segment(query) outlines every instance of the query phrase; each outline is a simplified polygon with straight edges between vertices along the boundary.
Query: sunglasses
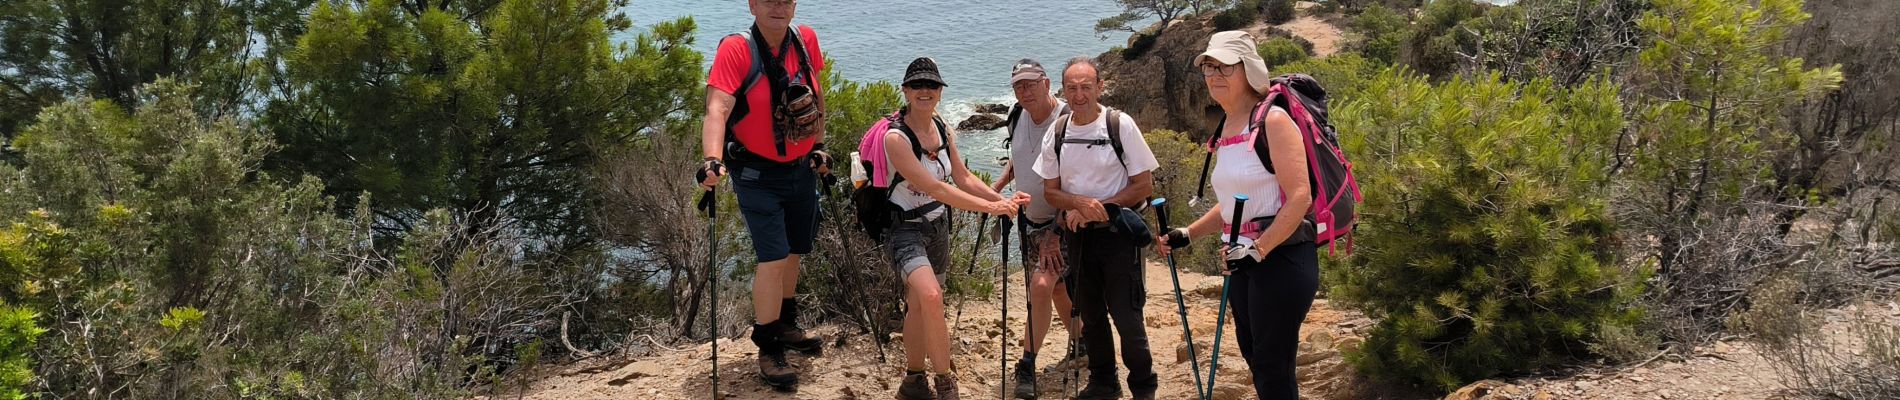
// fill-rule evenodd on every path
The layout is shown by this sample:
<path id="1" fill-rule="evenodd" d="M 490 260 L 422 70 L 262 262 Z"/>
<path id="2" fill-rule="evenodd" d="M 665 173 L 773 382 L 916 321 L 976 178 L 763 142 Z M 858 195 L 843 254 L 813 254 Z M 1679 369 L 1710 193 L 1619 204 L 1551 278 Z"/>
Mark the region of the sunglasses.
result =
<path id="1" fill-rule="evenodd" d="M 936 90 L 940 89 L 944 86 L 940 83 L 925 81 L 906 83 L 904 86 L 909 89 L 916 90 Z"/>

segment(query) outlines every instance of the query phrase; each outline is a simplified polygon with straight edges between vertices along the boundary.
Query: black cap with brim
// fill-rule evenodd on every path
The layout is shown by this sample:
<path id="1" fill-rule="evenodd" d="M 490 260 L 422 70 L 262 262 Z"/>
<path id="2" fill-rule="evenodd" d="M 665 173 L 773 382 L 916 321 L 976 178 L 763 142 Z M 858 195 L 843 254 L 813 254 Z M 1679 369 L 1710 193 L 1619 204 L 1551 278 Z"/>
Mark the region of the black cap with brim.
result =
<path id="1" fill-rule="evenodd" d="M 943 86 L 948 86 L 939 73 L 938 68 L 934 60 L 928 57 L 920 57 L 912 61 L 907 68 L 905 76 L 903 81 L 903 85 L 909 85 L 915 82 L 931 82 Z"/>

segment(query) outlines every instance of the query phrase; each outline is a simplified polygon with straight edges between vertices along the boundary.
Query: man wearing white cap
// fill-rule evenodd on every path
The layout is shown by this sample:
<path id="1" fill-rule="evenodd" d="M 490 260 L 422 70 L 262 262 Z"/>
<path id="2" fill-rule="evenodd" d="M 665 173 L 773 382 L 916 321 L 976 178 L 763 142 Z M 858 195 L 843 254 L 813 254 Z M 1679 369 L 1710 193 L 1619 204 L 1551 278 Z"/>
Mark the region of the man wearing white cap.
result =
<path id="1" fill-rule="evenodd" d="M 1017 103 L 1011 110 L 1006 127 L 1011 160 L 992 189 L 1000 192 L 1019 176 L 1028 177 L 1015 190 L 1030 194 L 1032 200 L 1019 214 L 1017 228 L 1022 239 L 1020 247 L 1028 287 L 1028 326 L 1023 345 L 1024 353 L 1014 371 L 1016 382 L 1014 397 L 1021 399 L 1034 399 L 1037 395 L 1035 367 L 1037 354 L 1049 329 L 1052 315 L 1060 315 L 1072 342 L 1080 338 L 1079 320 L 1072 318 L 1072 305 L 1065 282 L 1069 277 L 1061 252 L 1061 239 L 1056 232 L 1057 211 L 1044 196 L 1044 182 L 1034 170 L 1035 161 L 1040 155 L 1044 138 L 1057 118 L 1068 113 L 1066 103 L 1051 94 L 1050 81 L 1043 66 L 1034 59 L 1022 59 L 1013 66 L 1010 81 Z"/>

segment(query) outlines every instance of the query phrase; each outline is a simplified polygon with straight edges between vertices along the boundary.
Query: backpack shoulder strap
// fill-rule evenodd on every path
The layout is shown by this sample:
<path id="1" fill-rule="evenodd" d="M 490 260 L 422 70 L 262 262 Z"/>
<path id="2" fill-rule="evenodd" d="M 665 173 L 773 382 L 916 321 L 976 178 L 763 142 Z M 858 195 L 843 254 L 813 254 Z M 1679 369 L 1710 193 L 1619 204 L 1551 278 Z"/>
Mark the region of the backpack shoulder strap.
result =
<path id="1" fill-rule="evenodd" d="M 1110 145 L 1115 154 L 1117 159 L 1126 171 L 1127 167 L 1124 151 L 1123 141 L 1120 128 L 1121 112 L 1116 109 L 1111 107 L 1103 114 L 1106 119 L 1107 134 Z"/>
<path id="2" fill-rule="evenodd" d="M 1005 123 L 1006 134 L 1003 141 L 1006 149 L 1010 147 L 1013 141 L 1013 138 L 1016 133 L 1016 125 L 1020 119 L 1024 109 L 1019 103 L 1011 106 L 1006 118 Z"/>
<path id="3" fill-rule="evenodd" d="M 1254 133 L 1252 145 L 1260 161 L 1267 172 L 1271 174 L 1277 174 L 1274 166 L 1267 136 L 1266 120 L 1273 107 L 1279 106 L 1285 109 L 1286 97 L 1290 89 L 1280 84 L 1276 84 L 1269 92 L 1268 96 L 1253 114 L 1250 123 Z"/>
<path id="4" fill-rule="evenodd" d="M 1060 115 L 1057 120 L 1054 127 L 1055 143 L 1053 150 L 1058 165 L 1060 164 L 1062 151 L 1065 146 L 1066 134 L 1069 123 L 1073 115 Z"/>
<path id="5" fill-rule="evenodd" d="M 750 110 L 749 102 L 745 97 L 749 94 L 752 87 L 760 81 L 765 72 L 765 57 L 757 38 L 748 31 L 743 31 L 737 33 L 729 34 L 727 38 L 738 37 L 744 43 L 751 62 L 747 73 L 741 84 L 733 95 L 737 99 L 736 103 L 726 119 L 725 136 L 728 147 L 736 142 L 736 137 L 733 133 L 733 128 L 749 114 Z"/>
<path id="6" fill-rule="evenodd" d="M 813 70 L 811 60 L 813 55 L 808 52 L 803 43 L 802 37 L 799 36 L 799 32 L 805 29 L 809 29 L 808 26 L 800 24 L 792 27 L 788 30 L 788 36 L 791 40 L 792 48 L 796 50 L 800 60 L 800 67 L 803 71 L 807 84 L 812 88 L 814 92 L 818 92 L 817 77 L 820 71 Z"/>

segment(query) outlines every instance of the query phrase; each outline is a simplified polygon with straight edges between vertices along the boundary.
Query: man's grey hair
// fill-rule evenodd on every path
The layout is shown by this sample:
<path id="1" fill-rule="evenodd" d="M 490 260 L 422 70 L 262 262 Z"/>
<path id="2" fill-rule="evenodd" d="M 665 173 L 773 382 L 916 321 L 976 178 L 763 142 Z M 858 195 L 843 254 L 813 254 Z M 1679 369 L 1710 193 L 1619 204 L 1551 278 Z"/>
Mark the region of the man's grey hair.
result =
<path id="1" fill-rule="evenodd" d="M 1076 56 L 1067 61 L 1063 69 L 1065 76 L 1070 68 L 1077 65 L 1085 65 L 1091 68 L 1096 74 L 1096 80 L 1098 83 L 1102 81 L 1100 74 L 1101 71 L 1099 65 L 1093 57 L 1084 55 Z"/>

